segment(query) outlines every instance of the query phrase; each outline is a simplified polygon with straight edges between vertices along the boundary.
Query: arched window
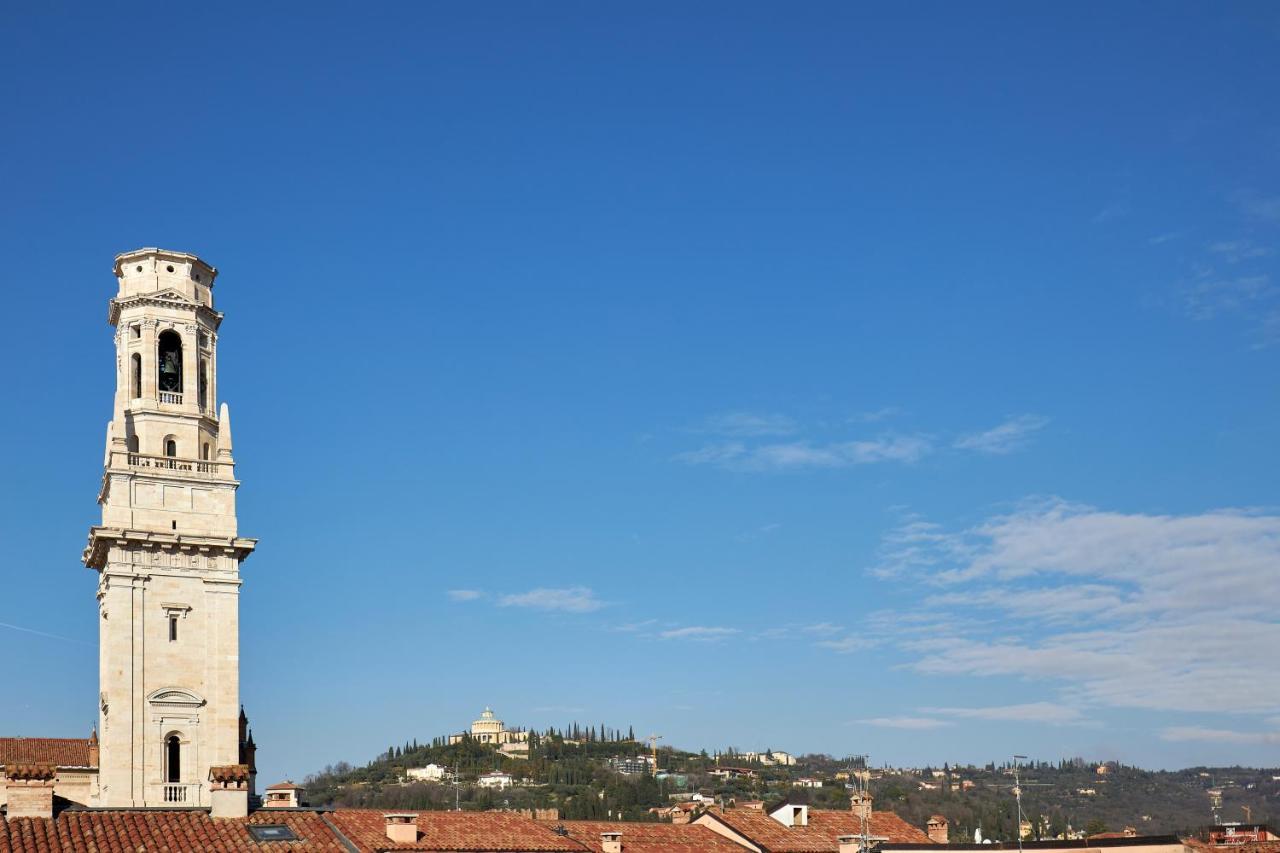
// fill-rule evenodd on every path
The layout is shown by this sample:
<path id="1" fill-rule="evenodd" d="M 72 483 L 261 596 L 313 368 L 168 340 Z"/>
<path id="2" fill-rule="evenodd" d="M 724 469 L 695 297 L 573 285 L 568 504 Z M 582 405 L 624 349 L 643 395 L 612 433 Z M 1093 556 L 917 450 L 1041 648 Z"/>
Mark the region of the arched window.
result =
<path id="1" fill-rule="evenodd" d="M 164 454 L 168 457 L 177 457 L 177 447 L 176 440 L 172 437 L 166 437 L 164 444 Z"/>
<path id="2" fill-rule="evenodd" d="M 141 355 L 135 352 L 131 357 L 131 398 L 136 399 L 141 397 L 142 372 Z"/>
<path id="3" fill-rule="evenodd" d="M 135 453 L 139 452 L 139 439 L 137 435 L 130 435 L 127 440 L 128 452 Z"/>
<path id="4" fill-rule="evenodd" d="M 158 387 L 161 392 L 181 394 L 183 389 L 183 356 L 181 339 L 177 332 L 165 329 L 158 337 Z"/>
<path id="5" fill-rule="evenodd" d="M 205 442 L 202 447 L 202 459 L 206 461 L 210 459 L 210 444 L 207 442 Z"/>
<path id="6" fill-rule="evenodd" d="M 177 783 L 181 781 L 181 745 L 179 737 L 175 734 L 165 738 L 165 781 L 169 783 Z"/>

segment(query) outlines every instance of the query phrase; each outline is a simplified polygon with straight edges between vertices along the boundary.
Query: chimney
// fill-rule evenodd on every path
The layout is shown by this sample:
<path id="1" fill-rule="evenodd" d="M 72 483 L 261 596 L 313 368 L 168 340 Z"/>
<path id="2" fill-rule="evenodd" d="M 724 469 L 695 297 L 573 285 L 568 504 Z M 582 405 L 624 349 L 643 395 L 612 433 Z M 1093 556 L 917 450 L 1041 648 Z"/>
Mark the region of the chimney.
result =
<path id="1" fill-rule="evenodd" d="M 946 817 L 941 815 L 935 815 L 929 818 L 926 827 L 928 836 L 934 843 L 945 844 L 949 842 L 948 831 L 948 821 Z"/>
<path id="2" fill-rule="evenodd" d="M 7 795 L 7 815 L 9 819 L 21 817 L 49 819 L 53 817 L 53 802 L 56 767 L 53 763 L 42 762 L 38 763 L 12 764 L 4 769 Z"/>
<path id="3" fill-rule="evenodd" d="M 622 853 L 623 849 L 621 832 L 605 832 L 601 834 L 601 847 L 602 853 Z"/>
<path id="4" fill-rule="evenodd" d="M 247 764 L 213 766 L 209 770 L 211 818 L 245 818 L 248 814 L 250 773 Z"/>
<path id="5" fill-rule="evenodd" d="M 851 798 L 851 808 L 854 814 L 860 819 L 870 820 L 872 813 L 872 796 L 869 791 L 854 793 Z"/>
<path id="6" fill-rule="evenodd" d="M 100 746 L 98 736 L 95 728 L 91 731 L 91 735 L 88 741 L 88 766 L 93 767 L 99 767 L 100 761 Z"/>
<path id="7" fill-rule="evenodd" d="M 390 813 L 384 815 L 386 835 L 389 841 L 398 844 L 412 844 L 418 841 L 418 829 L 416 823 L 417 813 Z"/>
<path id="8" fill-rule="evenodd" d="M 838 853 L 860 853 L 861 846 L 860 843 L 860 835 L 841 835 L 837 837 Z"/>

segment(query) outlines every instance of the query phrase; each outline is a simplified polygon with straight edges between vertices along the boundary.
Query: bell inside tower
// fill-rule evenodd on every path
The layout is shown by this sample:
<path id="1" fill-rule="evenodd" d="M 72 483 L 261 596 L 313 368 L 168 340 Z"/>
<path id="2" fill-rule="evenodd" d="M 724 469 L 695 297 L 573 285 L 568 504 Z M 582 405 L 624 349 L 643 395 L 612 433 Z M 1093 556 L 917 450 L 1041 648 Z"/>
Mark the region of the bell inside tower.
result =
<path id="1" fill-rule="evenodd" d="M 172 330 L 166 330 L 158 336 L 158 387 L 161 392 L 173 394 L 181 394 L 183 387 L 183 355 L 180 335 Z"/>

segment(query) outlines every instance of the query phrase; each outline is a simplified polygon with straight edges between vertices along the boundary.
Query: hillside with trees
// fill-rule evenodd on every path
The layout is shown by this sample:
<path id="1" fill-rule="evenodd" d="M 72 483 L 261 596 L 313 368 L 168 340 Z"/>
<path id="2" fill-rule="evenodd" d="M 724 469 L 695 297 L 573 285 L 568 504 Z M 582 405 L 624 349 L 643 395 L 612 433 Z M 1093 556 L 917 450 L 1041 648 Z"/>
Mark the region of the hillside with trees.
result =
<path id="1" fill-rule="evenodd" d="M 619 763 L 649 756 L 649 747 L 626 731 L 574 725 L 530 734 L 527 758 L 514 758 L 467 736 L 452 744 L 441 738 L 424 745 L 413 741 L 393 747 L 361 767 L 337 764 L 306 778 L 307 798 L 312 805 L 398 809 L 558 809 L 564 819 L 656 820 L 650 810 L 700 795 L 723 804 L 789 798 L 825 808 L 849 808 L 849 777 L 859 762 L 822 755 L 801 756 L 793 766 L 763 765 L 730 750 L 714 756 L 666 748 L 658 750 L 659 773 L 619 772 Z M 1115 764 L 1066 759 L 1054 762 L 1033 761 L 1020 767 L 1024 828 L 1031 838 L 1049 838 L 1134 828 L 1139 834 L 1190 833 L 1214 822 L 1213 802 L 1222 821 L 1273 822 L 1280 818 L 1280 769 L 1194 768 L 1176 771 L 1151 771 Z M 979 828 L 987 839 L 1013 840 L 1018 826 L 1012 766 L 994 763 L 980 766 L 869 769 L 875 808 L 892 810 L 919 828 L 935 813 L 949 818 L 952 841 L 971 841 Z M 442 782 L 413 781 L 406 771 L 431 764 L 448 767 L 452 775 Z M 511 774 L 513 785 L 499 790 L 478 786 L 477 779 L 493 770 Z M 801 779 L 820 781 L 821 787 L 797 786 Z"/>

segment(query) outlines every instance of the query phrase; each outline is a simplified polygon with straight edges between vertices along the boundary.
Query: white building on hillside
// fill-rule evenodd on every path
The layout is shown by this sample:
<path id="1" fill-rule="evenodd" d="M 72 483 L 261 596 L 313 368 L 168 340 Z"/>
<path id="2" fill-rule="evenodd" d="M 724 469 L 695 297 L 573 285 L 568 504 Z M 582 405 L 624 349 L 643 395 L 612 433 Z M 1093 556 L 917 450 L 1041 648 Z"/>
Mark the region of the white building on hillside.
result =
<path id="1" fill-rule="evenodd" d="M 482 788 L 503 789 L 511 787 L 514 783 L 514 778 L 508 773 L 501 771 L 492 771 L 492 772 L 484 774 L 478 778 L 477 785 Z"/>
<path id="2" fill-rule="evenodd" d="M 450 773 L 447 767 L 431 763 L 425 767 L 419 768 L 411 768 L 407 769 L 405 775 L 408 780 L 414 781 L 431 782 L 438 783 L 450 777 Z"/>

